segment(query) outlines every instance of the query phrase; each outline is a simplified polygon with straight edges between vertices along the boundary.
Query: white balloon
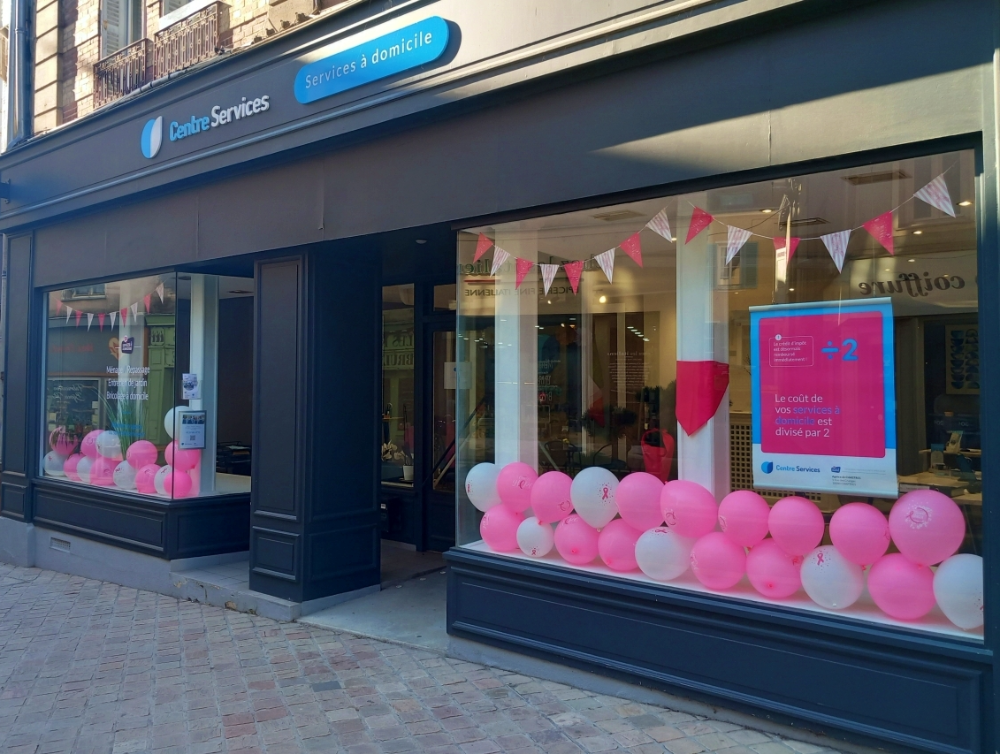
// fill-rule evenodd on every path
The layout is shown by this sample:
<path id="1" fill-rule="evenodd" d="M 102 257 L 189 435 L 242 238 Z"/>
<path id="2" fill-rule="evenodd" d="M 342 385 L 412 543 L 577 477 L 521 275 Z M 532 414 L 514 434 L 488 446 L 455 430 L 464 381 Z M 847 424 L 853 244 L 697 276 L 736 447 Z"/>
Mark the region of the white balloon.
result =
<path id="1" fill-rule="evenodd" d="M 550 525 L 539 522 L 536 517 L 529 517 L 519 524 L 516 535 L 518 545 L 524 554 L 534 557 L 543 557 L 551 551 L 554 545 L 554 531 Z"/>
<path id="2" fill-rule="evenodd" d="M 113 480 L 116 487 L 125 490 L 136 490 L 136 481 L 137 470 L 127 461 L 122 461 L 115 469 L 113 473 Z"/>
<path id="3" fill-rule="evenodd" d="M 64 466 L 67 458 L 55 451 L 51 451 L 45 455 L 43 462 L 44 475 L 55 477 L 65 477 Z"/>
<path id="4" fill-rule="evenodd" d="M 934 594 L 939 606 L 949 620 L 964 631 L 984 625 L 983 566 L 983 557 L 970 554 L 958 554 L 947 559 L 937 568 L 933 583 Z"/>
<path id="5" fill-rule="evenodd" d="M 168 496 L 164 485 L 166 477 L 173 473 L 173 468 L 169 465 L 165 465 L 156 472 L 154 479 L 154 487 L 157 493 L 162 496 Z"/>
<path id="6" fill-rule="evenodd" d="M 840 610 L 848 607 L 858 600 L 864 589 L 864 574 L 862 566 L 849 562 L 832 544 L 815 549 L 804 558 L 800 571 L 803 587 L 809 597 L 820 606 L 829 609 Z"/>
<path id="7" fill-rule="evenodd" d="M 78 475 L 82 483 L 86 484 L 90 484 L 90 472 L 93 461 L 89 456 L 82 456 L 80 459 L 76 469 Z"/>
<path id="8" fill-rule="evenodd" d="M 175 422 L 175 412 L 176 408 L 172 408 L 166 412 L 163 422 L 164 429 L 167 435 L 172 439 L 174 438 Z"/>
<path id="9" fill-rule="evenodd" d="M 619 512 L 615 499 L 615 493 L 619 482 L 612 472 L 602 467 L 593 466 L 583 469 L 573 480 L 571 486 L 571 498 L 575 511 L 586 523 L 595 528 L 600 529 L 607 525 Z"/>
<path id="10" fill-rule="evenodd" d="M 477 509 L 484 513 L 501 502 L 497 488 L 497 477 L 500 470 L 494 463 L 485 462 L 476 465 L 467 473 L 465 485 L 466 492 L 470 500 Z"/>
<path id="11" fill-rule="evenodd" d="M 636 560 L 641 571 L 648 577 L 658 581 L 671 581 L 686 572 L 690 566 L 690 555 L 697 538 L 682 537 L 666 527 L 658 527 L 646 531 L 638 539 L 635 549 Z"/>
<path id="12" fill-rule="evenodd" d="M 99 454 L 107 458 L 118 461 L 122 460 L 121 444 L 118 435 L 113 431 L 107 430 L 101 432 L 98 436 L 96 442 L 96 447 Z"/>

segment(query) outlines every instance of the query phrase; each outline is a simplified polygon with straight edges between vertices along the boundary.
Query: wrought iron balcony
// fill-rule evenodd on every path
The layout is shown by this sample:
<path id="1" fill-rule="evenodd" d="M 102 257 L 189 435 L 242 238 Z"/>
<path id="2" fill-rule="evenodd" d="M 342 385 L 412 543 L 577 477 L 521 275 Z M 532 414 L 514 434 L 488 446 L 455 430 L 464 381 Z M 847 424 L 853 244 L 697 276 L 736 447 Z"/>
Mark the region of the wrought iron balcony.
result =
<path id="1" fill-rule="evenodd" d="M 155 35 L 153 43 L 153 70 L 154 78 L 159 78 L 174 72 L 209 59 L 216 55 L 219 47 L 220 19 L 223 3 L 215 2 L 210 5 L 171 25 Z"/>
<path id="2" fill-rule="evenodd" d="M 150 42 L 146 39 L 141 39 L 136 42 L 121 49 L 94 65 L 95 85 L 94 95 L 96 108 L 134 92 L 148 81 L 148 71 L 150 60 Z"/>

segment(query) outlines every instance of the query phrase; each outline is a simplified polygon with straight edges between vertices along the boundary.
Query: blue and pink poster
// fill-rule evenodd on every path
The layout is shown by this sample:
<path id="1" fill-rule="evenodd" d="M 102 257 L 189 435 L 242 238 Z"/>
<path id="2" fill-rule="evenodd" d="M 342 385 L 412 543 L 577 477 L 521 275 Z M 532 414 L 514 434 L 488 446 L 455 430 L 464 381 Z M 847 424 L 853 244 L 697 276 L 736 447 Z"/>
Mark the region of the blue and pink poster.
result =
<path id="1" fill-rule="evenodd" d="M 864 300 L 751 307 L 752 447 L 754 482 L 756 487 L 782 490 L 897 497 L 893 322 L 890 298 Z"/>

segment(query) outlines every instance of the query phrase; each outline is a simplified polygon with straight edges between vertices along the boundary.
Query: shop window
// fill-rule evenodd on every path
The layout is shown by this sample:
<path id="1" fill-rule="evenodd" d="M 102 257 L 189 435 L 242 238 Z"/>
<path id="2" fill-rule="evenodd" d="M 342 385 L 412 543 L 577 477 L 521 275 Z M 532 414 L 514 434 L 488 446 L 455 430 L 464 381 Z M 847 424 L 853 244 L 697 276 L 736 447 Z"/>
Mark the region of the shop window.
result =
<path id="1" fill-rule="evenodd" d="M 382 392 L 382 414 L 380 443 L 381 477 L 383 483 L 393 483 L 412 486 L 414 481 L 415 369 L 414 284 L 383 287 Z"/>
<path id="2" fill-rule="evenodd" d="M 974 154 L 966 151 L 712 190 L 467 230 L 459 234 L 457 407 L 458 441 L 458 544 L 475 550 L 647 583 L 958 636 L 982 637 L 982 480 L 980 426 L 980 371 Z"/>
<path id="3" fill-rule="evenodd" d="M 49 292 L 45 369 L 45 418 L 42 474 L 49 479 L 129 493 L 175 499 L 250 492 L 250 426 L 239 429 L 234 415 L 250 417 L 251 398 L 252 308 L 234 315 L 229 304 L 233 279 L 203 275 L 171 274 L 118 281 L 100 285 Z"/>

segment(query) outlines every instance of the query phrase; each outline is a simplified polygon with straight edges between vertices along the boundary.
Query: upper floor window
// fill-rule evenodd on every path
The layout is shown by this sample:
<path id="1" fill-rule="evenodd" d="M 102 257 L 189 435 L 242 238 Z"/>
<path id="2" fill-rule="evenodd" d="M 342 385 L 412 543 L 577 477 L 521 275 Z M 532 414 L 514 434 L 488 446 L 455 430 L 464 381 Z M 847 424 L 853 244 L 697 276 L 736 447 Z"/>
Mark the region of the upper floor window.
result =
<path id="1" fill-rule="evenodd" d="M 143 8 L 142 0 L 102 0 L 101 21 L 101 58 L 107 57 L 144 37 Z"/>

